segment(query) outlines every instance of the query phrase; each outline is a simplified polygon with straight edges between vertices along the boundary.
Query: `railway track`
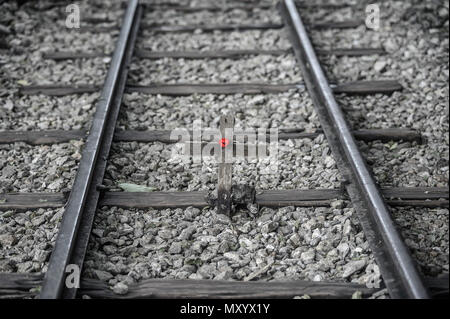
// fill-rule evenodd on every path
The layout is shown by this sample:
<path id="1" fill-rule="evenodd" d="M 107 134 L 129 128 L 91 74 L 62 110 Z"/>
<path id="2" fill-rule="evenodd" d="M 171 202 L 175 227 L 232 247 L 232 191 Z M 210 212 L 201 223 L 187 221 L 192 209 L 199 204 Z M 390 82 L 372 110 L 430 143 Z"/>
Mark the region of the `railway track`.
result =
<path id="1" fill-rule="evenodd" d="M 45 54 L 45 58 L 57 60 L 111 57 L 108 73 L 102 87 L 95 85 L 54 85 L 26 86 L 21 89 L 21 94 L 28 95 L 38 94 L 60 96 L 89 93 L 101 91 L 90 130 L 13 131 L 1 132 L 0 144 L 23 142 L 35 145 L 62 143 L 77 139 L 86 140 L 74 182 L 70 192 L 62 193 L 20 193 L 0 194 L 0 210 L 14 209 L 19 210 L 64 207 L 64 213 L 45 275 L 21 274 L 0 274 L 0 286 L 12 296 L 30 296 L 29 289 L 41 285 L 39 298 L 74 298 L 83 295 L 102 298 L 118 298 L 104 282 L 83 278 L 80 289 L 66 287 L 67 265 L 83 267 L 96 213 L 100 207 L 109 206 L 130 209 L 153 209 L 203 208 L 212 206 L 207 191 L 184 191 L 118 192 L 104 182 L 112 143 L 129 142 L 173 144 L 180 141 L 171 137 L 172 130 L 126 130 L 116 128 L 124 93 L 172 96 L 187 96 L 205 94 L 233 95 L 278 94 L 300 89 L 307 90 L 320 120 L 320 128 L 306 131 L 301 127 L 279 128 L 278 140 L 312 139 L 325 135 L 341 177 L 341 189 L 257 189 L 247 184 L 256 194 L 238 203 L 234 197 L 233 163 L 220 163 L 213 174 L 217 181 L 217 211 L 232 216 L 232 206 L 239 204 L 261 207 L 333 207 L 337 200 L 351 201 L 382 276 L 384 285 L 380 288 L 368 288 L 355 283 L 314 281 L 264 282 L 250 281 L 269 269 L 271 264 L 266 265 L 260 272 L 249 274 L 244 281 L 233 281 L 166 279 L 147 279 L 131 287 L 125 298 L 146 297 L 217 297 L 292 297 L 300 295 L 341 298 L 350 297 L 358 290 L 366 297 L 378 293 L 385 287 L 392 298 L 426 298 L 444 295 L 449 289 L 441 281 L 422 277 L 391 216 L 390 206 L 448 207 L 448 189 L 435 187 L 379 187 L 357 145 L 356 139 L 362 141 L 406 141 L 424 143 L 421 133 L 410 129 L 396 128 L 369 130 L 351 130 L 344 113 L 334 97 L 338 94 L 391 94 L 402 89 L 398 81 L 388 80 L 357 81 L 348 83 L 329 82 L 316 55 L 364 56 L 370 54 L 384 54 L 379 48 L 347 48 L 332 50 L 314 49 L 307 30 L 318 28 L 350 28 L 360 25 L 361 21 L 324 22 L 304 25 L 301 15 L 302 10 L 291 0 L 280 1 L 281 23 L 248 24 L 186 25 L 146 24 L 141 20 L 144 10 L 162 10 L 164 6 L 145 6 L 131 0 L 127 6 L 113 53 L 58 52 Z M 144 60 L 172 58 L 191 60 L 240 58 L 257 55 L 280 56 L 294 53 L 303 81 L 282 84 L 229 82 L 223 83 L 165 83 L 135 84 L 129 82 L 129 69 L 133 57 Z M 140 30 L 149 29 L 156 33 L 235 31 L 281 29 L 287 29 L 293 49 L 273 50 L 162 51 L 135 49 Z M 209 11 L 213 12 L 231 10 L 214 7 L 172 7 L 183 12 Z M 117 29 L 119 25 L 94 26 L 80 31 L 91 32 L 110 32 Z M 221 130 L 233 127 L 234 117 L 229 114 L 221 117 Z M 233 153 L 238 148 L 234 140 L 222 148 Z M 94 20 L 95 23 L 114 23 L 106 19 Z M 248 10 L 255 8 L 249 6 L 239 10 Z"/>

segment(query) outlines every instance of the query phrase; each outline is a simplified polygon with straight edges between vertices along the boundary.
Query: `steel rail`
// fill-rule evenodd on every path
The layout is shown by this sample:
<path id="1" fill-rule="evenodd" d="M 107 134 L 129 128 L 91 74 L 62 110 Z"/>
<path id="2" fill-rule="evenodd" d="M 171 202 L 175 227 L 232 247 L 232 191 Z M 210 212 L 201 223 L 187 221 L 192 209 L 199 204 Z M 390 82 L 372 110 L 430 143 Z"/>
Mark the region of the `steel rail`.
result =
<path id="1" fill-rule="evenodd" d="M 97 189 L 97 185 L 101 183 L 105 172 L 106 162 L 112 141 L 116 122 L 125 88 L 129 62 L 133 51 L 142 11 L 137 0 L 130 0 L 124 17 L 120 33 L 102 91 L 96 107 L 96 111 L 84 149 L 75 180 L 65 210 L 52 254 L 39 297 L 43 299 L 74 298 L 76 294 L 76 288 L 66 286 L 66 267 L 71 263 L 79 266 L 80 274 L 100 193 Z"/>
<path id="2" fill-rule="evenodd" d="M 293 0 L 282 0 L 279 4 L 283 18 L 289 28 L 289 32 L 296 57 L 299 64 L 309 92 L 319 116 L 323 129 L 335 158 L 340 171 L 346 181 L 346 187 L 363 227 L 366 237 L 370 244 L 384 281 L 392 298 L 429 298 L 429 295 L 416 268 L 415 263 L 395 226 L 382 196 L 360 152 L 342 111 L 335 99 L 333 93 L 321 67 L 297 8 Z"/>

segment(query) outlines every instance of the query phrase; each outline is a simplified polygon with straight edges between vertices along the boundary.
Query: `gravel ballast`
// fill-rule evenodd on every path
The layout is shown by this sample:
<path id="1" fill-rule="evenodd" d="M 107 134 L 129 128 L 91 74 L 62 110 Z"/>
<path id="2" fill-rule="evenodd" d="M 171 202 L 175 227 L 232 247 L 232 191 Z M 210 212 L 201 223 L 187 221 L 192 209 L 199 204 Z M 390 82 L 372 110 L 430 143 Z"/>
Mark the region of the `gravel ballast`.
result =
<path id="1" fill-rule="evenodd" d="M 63 84 L 101 84 L 106 74 L 110 58 L 99 58 L 57 62 L 43 59 L 43 54 L 47 52 L 71 50 L 94 52 L 101 50 L 105 52 L 113 51 L 118 32 L 100 34 L 70 30 L 65 27 L 65 6 L 55 5 L 53 1 L 29 2 L 18 8 L 16 3 L 11 1 L 0 4 L 0 24 L 7 25 L 12 34 L 4 38 L 10 48 L 0 50 L 0 63 L 2 70 L 0 77 L 0 130 L 15 130 L 80 129 L 89 126 L 99 93 L 51 97 L 42 95 L 24 96 L 18 94 L 19 87 L 28 85 Z M 22 143 L 0 145 L 0 193 L 21 192 L 58 192 L 70 190 L 77 170 L 84 141 L 72 141 L 68 143 L 39 146 L 32 146 Z M 0 211 L 0 272 L 32 273 L 37 272 L 45 273 L 64 209 L 5 210 Z M 84 3 L 77 2 L 81 8 L 81 17 L 88 15 L 95 15 L 95 11 L 104 12 L 105 6 L 95 7 L 92 1 Z M 123 11 L 116 10 L 117 15 L 122 15 Z M 113 20 L 119 16 L 110 16 Z"/>
<path id="2" fill-rule="evenodd" d="M 214 190 L 217 184 L 217 165 L 215 160 L 206 158 L 200 163 L 194 163 L 191 157 L 185 163 L 179 155 L 184 155 L 181 144 L 169 145 L 158 142 L 152 143 L 122 142 L 113 144 L 109 163 L 106 170 L 105 185 L 112 186 L 122 183 L 132 183 L 152 187 L 156 190 L 171 191 Z M 273 153 L 277 158 L 275 170 L 268 174 L 261 174 L 267 167 L 264 160 L 239 159 L 233 165 L 233 175 L 239 184 L 252 184 L 258 189 L 330 188 L 338 188 L 342 181 L 324 135 L 320 135 L 313 140 L 307 139 L 279 141 L 277 154 Z"/>
<path id="3" fill-rule="evenodd" d="M 396 92 L 389 96 L 380 94 L 362 97 L 340 95 L 336 98 L 344 109 L 351 125 L 355 129 L 404 127 L 415 129 L 421 133 L 425 141 L 422 145 L 407 142 L 383 143 L 377 141 L 369 143 L 359 142 L 362 152 L 368 161 L 379 184 L 389 186 L 418 187 L 448 187 L 449 173 L 448 75 L 448 2 L 426 2 L 416 1 L 407 3 L 395 1 L 380 3 L 381 22 L 379 31 L 367 30 L 364 26 L 350 30 L 328 30 L 312 32 L 313 43 L 322 48 L 339 47 L 383 47 L 388 55 L 355 58 L 349 57 L 328 57 L 325 69 L 330 77 L 337 78 L 340 82 L 347 81 L 378 79 L 397 79 L 403 87 L 402 92 Z M 435 276 L 448 271 L 448 209 L 408 208 L 392 208 L 393 217 L 406 240 L 424 275 Z"/>
<path id="4" fill-rule="evenodd" d="M 348 114 L 351 125 L 355 128 L 375 128 L 406 127 L 419 129 L 427 140 L 427 144 L 421 145 L 414 143 L 359 143 L 363 151 L 373 169 L 379 183 L 385 186 L 448 186 L 448 111 L 445 106 L 448 100 L 448 91 L 443 84 L 445 78 L 448 74 L 448 68 L 442 71 L 442 63 L 429 62 L 434 71 L 425 74 L 435 76 L 428 79 L 429 86 L 433 91 L 426 89 L 425 77 L 415 74 L 424 66 L 415 61 L 411 62 L 417 51 L 412 45 L 393 45 L 393 41 L 403 37 L 402 41 L 406 41 L 414 35 L 405 27 L 401 33 L 393 35 L 398 29 L 388 27 L 377 32 L 367 30 L 364 25 L 356 29 L 313 31 L 313 40 L 317 47 L 325 49 L 359 47 L 384 47 L 389 55 L 385 56 L 345 57 L 320 57 L 330 78 L 343 82 L 362 80 L 398 79 L 404 87 L 404 91 L 395 93 L 391 96 L 379 95 L 359 97 L 340 95 L 337 98 Z M 196 104 L 208 107 L 211 102 L 212 109 L 221 102 L 214 101 L 207 97 L 168 98 L 159 96 L 151 96 L 148 103 L 141 97 L 128 95 L 125 102 L 127 119 L 120 122 L 123 127 L 132 127 L 136 129 L 157 128 L 173 128 L 180 125 L 186 127 L 195 117 L 185 117 L 181 110 L 177 111 L 178 105 L 193 106 L 192 112 L 209 123 L 217 124 L 218 114 L 215 120 L 208 114 L 197 112 Z M 260 32 L 244 32 L 242 45 L 236 46 L 219 42 L 221 46 L 215 46 L 206 41 L 222 36 L 222 32 L 215 32 L 208 37 L 200 32 L 192 36 L 196 40 L 189 44 L 191 38 L 181 34 L 164 36 L 164 45 L 158 40 L 147 46 L 155 50 L 168 49 L 198 49 L 202 50 L 240 48 L 256 48 L 245 36 L 251 33 L 260 34 Z M 432 238 L 421 242 L 420 246 L 426 251 L 438 251 L 439 257 L 428 266 L 432 271 L 426 270 L 427 259 L 421 255 L 421 271 L 427 275 L 435 275 L 448 270 L 448 252 L 444 250 Z M 449 227 L 437 218 L 420 219 L 426 229 L 440 229 L 438 236 Z M 443 51 L 447 42 L 443 41 L 436 53 L 437 61 L 448 60 L 448 52 Z M 158 107 L 158 105 L 171 107 L 171 111 L 161 116 L 154 111 L 148 111 L 148 107 Z M 400 208 L 393 211 L 399 225 L 408 229 L 411 225 L 402 221 L 402 217 L 398 218 Z M 205 269 L 195 274 L 191 278 L 202 278 L 203 274 L 216 266 L 202 265 Z M 169 244 L 167 249 L 178 255 L 183 249 L 177 244 Z M 448 216 L 448 209 L 431 210 L 433 215 Z M 355 260 L 348 272 L 363 266 L 364 262 Z M 314 184 L 305 184 L 310 187 L 330 186 L 324 180 Z M 391 21 L 402 17 L 401 12 L 387 16 Z M 239 179 L 252 169 L 239 165 L 242 169 Z M 379 275 L 378 267 L 369 267 L 368 273 Z M 308 251 L 302 256 L 306 259 L 315 257 L 313 253 Z M 416 209 L 411 220 L 417 218 L 416 214 L 421 214 L 426 210 Z M 253 124 L 237 116 L 237 123 Z M 203 171 L 204 180 L 209 183 L 213 180 L 207 177 L 207 172 Z M 160 39 L 158 34 L 152 36 L 149 32 L 149 39 Z M 183 48 L 171 44 L 181 41 Z M 422 40 L 417 47 L 427 48 Z M 411 52 L 398 52 L 400 47 Z M 270 121 L 262 119 L 263 127 Z M 286 182 L 279 188 L 289 188 Z M 306 185 L 293 182 L 296 187 Z M 392 6 L 396 8 L 401 5 L 396 2 Z M 408 69 L 414 65 L 418 71 Z M 168 272 L 174 266 L 169 263 Z M 440 243 L 446 244 L 445 236 Z M 281 48 L 276 45 L 267 48 Z M 250 42 L 254 47 L 246 47 Z M 283 178 L 293 178 L 290 174 Z M 167 273 L 163 271 L 163 275 L 171 277 Z M 264 228 L 270 231 L 271 225 Z M 428 257 L 434 254 L 423 253 Z M 245 176 L 242 181 L 249 181 Z M 410 220 L 402 214 L 403 219 Z M 111 285 L 117 283 L 112 279 Z M 230 41 L 231 37 L 222 40 Z M 168 180 L 173 180 L 173 175 Z M 245 276 L 237 279 L 242 280 Z"/>
<path id="5" fill-rule="evenodd" d="M 178 10 L 168 9 L 170 10 L 156 10 L 145 13 L 146 21 L 152 21 L 152 23 L 157 23 L 167 25 L 190 25 L 194 24 L 210 26 L 211 25 L 222 25 L 261 24 L 273 23 L 276 24 L 282 23 L 280 15 L 274 15 L 272 10 L 254 8 L 251 10 L 246 10 L 236 9 L 222 12 L 202 10 L 194 12 L 185 12 Z"/>
<path id="6" fill-rule="evenodd" d="M 78 163 L 81 157 L 81 149 L 84 143 L 83 141 L 71 141 L 70 143 L 66 143 L 38 146 L 31 146 L 24 143 L 19 143 L 0 145 L 0 192 L 4 193 L 13 192 L 57 192 L 70 189 L 76 174 Z"/>
<path id="7" fill-rule="evenodd" d="M 231 59 L 189 60 L 185 59 L 170 59 L 146 60 L 135 61 L 130 67 L 130 72 L 129 81 L 141 85 L 147 85 L 151 83 L 238 83 L 246 82 L 253 83 L 257 82 L 261 83 L 284 84 L 297 83 L 302 81 L 298 67 L 296 65 L 294 55 L 271 56 L 267 55 L 258 55 L 251 57 L 244 57 L 237 60 Z"/>
<path id="8" fill-rule="evenodd" d="M 313 31 L 311 35 L 316 46 L 321 48 L 340 47 L 383 47 L 387 55 L 358 57 L 334 57 L 322 58 L 326 65 L 325 69 L 331 78 L 336 78 L 341 82 L 377 79 L 397 79 L 404 89 L 391 95 L 350 96 L 338 95 L 337 100 L 346 111 L 347 118 L 354 129 L 381 128 L 411 128 L 420 132 L 426 141 L 422 146 L 412 143 L 391 143 L 385 144 L 378 142 L 360 144 L 364 154 L 369 161 L 379 183 L 395 186 L 448 186 L 449 174 L 449 142 L 448 75 L 448 3 L 400 2 L 380 2 L 380 29 L 376 31 L 361 27 L 349 30 L 333 30 Z"/>
<path id="9" fill-rule="evenodd" d="M 220 280 L 281 280 L 304 279 L 315 281 L 328 280 L 349 281 L 363 283 L 378 287 L 380 280 L 378 267 L 374 263 L 363 234 L 358 225 L 354 223 L 353 210 L 345 207 L 345 203 L 339 201 L 334 205 L 340 208 L 318 208 L 314 209 L 286 207 L 277 210 L 263 209 L 259 216 L 250 216 L 245 212 L 235 215 L 232 221 L 208 208 L 201 210 L 194 208 L 168 210 L 126 210 L 113 207 L 100 209 L 97 215 L 85 264 L 85 275 L 107 281 L 112 287 L 119 282 L 128 285 L 145 278 L 211 279 Z"/>
<path id="10" fill-rule="evenodd" d="M 50 2 L 43 1 L 38 3 L 28 3 L 18 8 L 14 2 L 2 4 L 4 10 L 3 23 L 7 22 L 12 34 L 6 37 L 10 50 L 0 50 L 0 60 L 2 71 L 0 78 L 0 130 L 71 129 L 77 129 L 88 126 L 99 93 L 67 96 L 61 97 L 52 97 L 41 95 L 22 95 L 18 92 L 22 86 L 57 84 L 62 85 L 91 84 L 102 85 L 110 62 L 110 57 L 58 61 L 43 59 L 43 55 L 48 52 L 61 51 L 113 52 L 118 32 L 102 33 L 81 32 L 76 29 L 70 29 L 65 26 L 65 6 L 54 5 Z M 93 13 L 105 11 L 91 4 L 79 3 L 81 18 L 96 15 Z"/>
<path id="11" fill-rule="evenodd" d="M 0 272 L 16 272 L 20 273 L 35 272 L 45 272 L 47 268 L 48 262 L 58 230 L 59 225 L 63 212 L 63 208 L 58 209 L 40 209 L 21 212 L 10 210 L 4 211 L 0 211 Z"/>
<path id="12" fill-rule="evenodd" d="M 204 51 L 225 50 L 266 49 L 264 50 L 277 49 L 289 49 L 291 46 L 288 40 L 284 29 L 277 29 L 275 30 L 255 30 L 226 32 L 220 31 L 215 31 L 211 33 L 204 33 L 200 32 L 190 33 L 153 33 L 148 30 L 144 30 L 141 37 L 137 40 L 137 47 L 143 49 L 148 49 L 154 51 L 170 51 L 197 50 Z"/>
<path id="13" fill-rule="evenodd" d="M 259 212 L 240 211 L 230 219 L 209 208 L 167 209 L 163 210 L 102 207 L 98 209 L 84 266 L 84 275 L 107 282 L 116 294 L 126 294 L 129 285 L 147 278 L 235 280 L 294 280 L 354 282 L 377 288 L 383 283 L 379 271 L 351 203 L 336 199 L 330 207 L 263 209 Z M 448 187 L 449 130 L 448 125 L 448 3 L 414 1 L 408 3 L 397 1 L 380 3 L 381 27 L 377 32 L 363 26 L 347 30 L 310 30 L 315 48 L 326 49 L 360 47 L 384 48 L 388 54 L 359 57 L 320 56 L 327 77 L 340 83 L 363 80 L 397 79 L 404 89 L 391 95 L 354 96 L 338 95 L 337 100 L 344 110 L 352 128 L 414 128 L 422 133 L 426 143 L 358 143 L 379 184 L 383 186 Z M 19 10 L 11 28 L 17 34 L 7 37 L 13 53 L 0 50 L 0 64 L 5 71 L 0 78 L 0 130 L 65 129 L 80 129 L 88 126 L 99 94 L 60 97 L 26 96 L 17 98 L 18 86 L 32 84 L 101 84 L 111 58 L 100 58 L 58 62 L 41 60 L 43 53 L 57 50 L 96 51 L 112 52 L 118 32 L 99 33 L 64 30 L 64 6 L 49 8 L 42 18 L 27 6 Z M 321 127 L 306 89 L 299 89 L 280 94 L 254 95 L 197 95 L 178 97 L 133 93 L 125 95 L 117 128 L 141 130 L 182 128 L 191 129 L 193 121 L 201 118 L 203 127 L 217 128 L 221 114 L 234 110 L 237 128 L 299 128 L 309 132 Z M 302 78 L 292 53 L 281 56 L 251 56 L 236 60 L 223 59 L 209 60 L 166 59 L 133 61 L 129 79 L 133 84 L 148 85 L 152 83 L 222 83 L 245 82 L 284 83 L 299 82 Z M 133 183 L 164 191 L 212 190 L 216 188 L 217 166 L 207 160 L 199 164 L 183 163 L 171 154 L 178 146 L 159 143 L 122 142 L 113 144 L 103 184 L 115 188 L 120 183 Z M 32 147 L 22 143 L 0 145 L 0 192 L 57 192 L 69 189 L 75 176 L 83 141 Z M 338 188 L 342 181 L 324 134 L 312 139 L 279 141 L 278 170 L 274 175 L 259 175 L 259 164 L 238 162 L 232 167 L 235 184 L 253 184 L 257 189 Z M 63 209 L 0 212 L 0 272 L 44 272 Z M 448 208 L 392 208 L 392 215 L 419 265 L 422 274 L 433 277 L 448 272 Z M 136 47 L 155 51 L 264 49 L 271 50 L 292 48 L 285 29 L 232 32 L 154 33 L 150 29 L 140 32 Z M 172 10 L 165 10 L 162 14 L 146 13 L 146 18 L 153 23 L 184 24 L 212 24 L 281 22 L 275 10 L 258 10 L 249 11 L 207 12 L 180 15 Z M 340 21 L 363 16 L 364 4 L 354 8 L 336 10 L 330 13 L 318 9 L 309 18 L 313 20 Z M 103 5 L 97 1 L 85 14 L 115 20 L 123 13 L 118 2 Z M 190 5 L 210 5 L 209 0 L 191 1 Z M 116 10 L 118 15 L 101 13 L 109 8 Z"/>
<path id="14" fill-rule="evenodd" d="M 17 99 L 11 99 L 9 98 L 4 101 L 4 108 L 0 110 L 0 130 L 15 130 L 19 131 L 38 130 L 53 130 L 57 129 L 64 130 L 76 130 L 89 127 L 91 121 L 95 110 L 95 104 L 100 94 L 98 93 L 89 94 L 69 95 L 59 97 L 45 97 L 41 95 L 22 96 Z"/>
<path id="15" fill-rule="evenodd" d="M 397 224 L 400 228 L 406 244 L 411 250 L 413 256 L 418 263 L 422 273 L 427 276 L 435 276 L 449 272 L 449 234 L 448 219 L 449 213 L 448 209 L 436 208 L 413 208 L 409 207 L 401 208 L 392 208 L 393 217 Z"/>
<path id="16" fill-rule="evenodd" d="M 214 95 L 210 94 L 194 95 L 183 97 L 173 97 L 158 95 L 149 95 L 136 93 L 125 94 L 117 127 L 119 129 L 147 130 L 152 129 L 168 129 L 183 128 L 191 130 L 195 121 L 200 121 L 203 128 L 218 128 L 220 116 L 228 110 L 233 110 L 235 117 L 235 128 L 296 128 L 311 131 L 320 127 L 320 123 L 305 89 L 298 89 L 279 94 L 267 94 L 245 95 L 240 94 L 228 95 Z"/>
<path id="17" fill-rule="evenodd" d="M 437 150 L 432 148 L 428 143 L 424 145 L 418 145 L 417 143 L 403 142 L 395 142 L 383 143 L 378 141 L 368 143 L 359 142 L 361 151 L 369 162 L 372 170 L 380 184 L 388 186 L 401 187 L 444 187 L 448 186 L 448 162 L 442 152 L 442 145 Z"/>

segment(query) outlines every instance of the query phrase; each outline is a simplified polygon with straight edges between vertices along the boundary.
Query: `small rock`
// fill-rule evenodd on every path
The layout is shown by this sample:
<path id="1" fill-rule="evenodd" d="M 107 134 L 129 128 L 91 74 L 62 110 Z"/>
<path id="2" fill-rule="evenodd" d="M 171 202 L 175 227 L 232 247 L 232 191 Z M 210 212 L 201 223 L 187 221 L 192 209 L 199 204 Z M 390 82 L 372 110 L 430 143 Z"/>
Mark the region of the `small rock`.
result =
<path id="1" fill-rule="evenodd" d="M 326 156 L 324 160 L 324 164 L 326 165 L 326 168 L 332 168 L 335 164 L 335 163 L 334 159 L 330 156 Z"/>
<path id="2" fill-rule="evenodd" d="M 384 70 L 386 66 L 387 63 L 384 61 L 377 61 L 374 65 L 374 69 L 376 72 L 380 72 Z"/>
<path id="3" fill-rule="evenodd" d="M 389 294 L 387 288 L 385 288 L 381 290 L 374 293 L 370 298 L 371 299 L 376 299 L 380 298 L 381 299 L 385 299 L 388 295 L 389 297 Z"/>
<path id="4" fill-rule="evenodd" d="M 172 232 L 169 230 L 165 229 L 158 231 L 158 236 L 164 239 L 171 239 L 172 237 Z"/>
<path id="5" fill-rule="evenodd" d="M 195 227 L 191 226 L 188 227 L 182 230 L 178 238 L 182 240 L 189 240 L 195 232 Z"/>
<path id="6" fill-rule="evenodd" d="M 214 277 L 214 273 L 216 270 L 216 269 L 215 265 L 211 264 L 204 264 L 198 269 L 197 274 L 200 274 L 203 278 L 204 279 L 210 279 Z"/>
<path id="7" fill-rule="evenodd" d="M 129 220 L 127 216 L 125 215 L 120 215 L 119 218 L 120 222 L 123 224 L 127 223 Z"/>
<path id="8" fill-rule="evenodd" d="M 448 8 L 444 7 L 441 7 L 438 12 L 438 15 L 443 18 L 446 18 L 444 17 L 448 18 L 449 13 Z"/>
<path id="9" fill-rule="evenodd" d="M 298 246 L 300 243 L 300 236 L 299 238 L 298 234 L 293 234 L 289 239 L 289 240 L 294 246 Z"/>
<path id="10" fill-rule="evenodd" d="M 202 252 L 200 258 L 203 262 L 206 262 L 210 260 L 216 256 L 217 254 L 218 253 L 214 250 L 210 248 L 208 248 Z"/>
<path id="11" fill-rule="evenodd" d="M 191 247 L 192 250 L 198 253 L 202 253 L 204 248 L 207 247 L 208 243 L 206 242 L 202 242 L 196 241 Z"/>
<path id="12" fill-rule="evenodd" d="M 187 277 L 191 280 L 199 280 L 203 279 L 202 275 L 195 273 L 192 274 L 188 276 L 190 277 Z"/>
<path id="13" fill-rule="evenodd" d="M 258 246 L 257 244 L 252 242 L 250 239 L 242 237 L 242 238 L 239 239 L 239 244 L 243 247 L 251 251 L 255 250 Z"/>
<path id="14" fill-rule="evenodd" d="M 45 216 L 41 215 L 42 216 L 38 216 L 35 218 L 33 218 L 32 223 L 34 226 L 38 226 L 42 225 L 45 221 Z"/>
<path id="15" fill-rule="evenodd" d="M 349 245 L 346 243 L 340 243 L 336 248 L 340 253 L 343 258 L 345 258 L 345 257 L 348 253 L 350 249 Z"/>
<path id="16" fill-rule="evenodd" d="M 251 222 L 248 222 L 243 225 L 236 228 L 242 233 L 246 233 L 245 234 L 249 232 L 252 228 L 251 226 Z"/>
<path id="17" fill-rule="evenodd" d="M 294 211 L 292 214 L 292 217 L 296 220 L 297 220 L 301 219 L 302 215 L 302 212 L 298 211 Z"/>
<path id="18" fill-rule="evenodd" d="M 92 231 L 93 234 L 100 238 L 102 238 L 104 233 L 104 230 L 96 228 L 95 227 Z"/>
<path id="19" fill-rule="evenodd" d="M 342 276 L 344 278 L 346 278 L 365 267 L 366 263 L 366 261 L 364 260 L 355 260 L 357 261 L 352 261 L 348 263 L 344 266 L 344 270 Z"/>
<path id="20" fill-rule="evenodd" d="M 311 249 L 307 251 L 302 253 L 300 256 L 301 261 L 305 264 L 310 264 L 314 262 L 315 256 L 315 251 L 312 249 Z"/>
<path id="21" fill-rule="evenodd" d="M 9 166 L 5 166 L 2 170 L 2 177 L 6 179 L 11 177 L 16 173 L 16 169 L 14 167 L 7 165 Z"/>
<path id="22" fill-rule="evenodd" d="M 48 189 L 53 190 L 55 190 L 60 189 L 64 182 L 62 178 L 61 178 L 59 179 L 58 179 L 54 181 L 50 184 L 48 185 Z"/>
<path id="23" fill-rule="evenodd" d="M 17 272 L 23 273 L 28 272 L 30 272 L 33 266 L 33 263 L 31 261 L 27 261 L 27 262 L 17 264 Z"/>
<path id="24" fill-rule="evenodd" d="M 344 208 L 344 201 L 342 200 L 336 200 L 332 202 L 331 202 L 330 206 L 334 209 L 340 209 Z"/>
<path id="25" fill-rule="evenodd" d="M 313 232 L 311 236 L 312 239 L 317 238 L 321 238 L 321 233 L 319 228 L 316 228 Z"/>
<path id="26" fill-rule="evenodd" d="M 200 213 L 201 212 L 198 208 L 188 207 L 184 212 L 185 218 L 188 220 L 192 220 L 197 217 Z"/>
<path id="27" fill-rule="evenodd" d="M 14 236 L 9 234 L 4 234 L 0 235 L 0 243 L 2 247 L 9 247 L 13 246 L 16 242 L 16 240 Z"/>
<path id="28" fill-rule="evenodd" d="M 252 98 L 249 102 L 251 104 L 259 105 L 264 103 L 266 101 L 266 97 L 263 95 L 256 95 L 256 96 Z"/>
<path id="29" fill-rule="evenodd" d="M 231 221 L 229 216 L 222 214 L 214 214 L 214 223 L 226 225 L 230 223 L 230 221 Z"/>
<path id="30" fill-rule="evenodd" d="M 129 225 L 125 223 L 126 224 L 123 224 L 119 231 L 119 234 L 122 235 L 126 235 L 134 232 L 133 228 Z"/>
<path id="31" fill-rule="evenodd" d="M 279 224 L 278 222 L 270 222 L 264 225 L 263 226 L 261 230 L 264 233 L 269 233 L 273 232 L 278 228 Z"/>
<path id="32" fill-rule="evenodd" d="M 219 253 L 223 253 L 221 254 L 228 252 L 230 249 L 230 245 L 228 241 L 222 241 L 224 242 L 220 243 L 217 249 L 218 254 Z"/>
<path id="33" fill-rule="evenodd" d="M 170 254 L 177 254 L 181 253 L 182 250 L 182 246 L 180 242 L 173 242 L 170 247 L 168 251 L 169 251 Z"/>
<path id="34" fill-rule="evenodd" d="M 50 252 L 43 250 L 41 250 L 37 249 L 33 257 L 33 261 L 40 262 L 42 262 L 41 263 L 46 261 L 48 256 L 49 256 Z"/>
<path id="35" fill-rule="evenodd" d="M 273 215 L 273 213 L 267 213 L 262 215 L 258 218 L 258 222 L 263 223 L 271 220 Z"/>
<path id="36" fill-rule="evenodd" d="M 191 259 L 192 260 L 186 259 L 185 262 L 185 264 L 180 270 L 185 272 L 189 274 L 191 274 L 195 272 L 196 270 L 196 266 L 193 264 L 186 264 L 186 262 L 196 263 L 196 261 Z"/>
<path id="37" fill-rule="evenodd" d="M 360 291 L 355 291 L 355 293 L 353 293 L 352 298 L 353 299 L 362 299 L 362 292 Z"/>
<path id="38" fill-rule="evenodd" d="M 231 278 L 233 274 L 234 273 L 230 270 L 226 270 L 221 272 L 213 278 L 215 279 L 213 280 L 227 280 Z"/>
<path id="39" fill-rule="evenodd" d="M 128 293 L 128 286 L 125 284 L 121 282 L 118 282 L 113 288 L 113 292 L 116 294 L 120 295 L 124 295 Z"/>
<path id="40" fill-rule="evenodd" d="M 180 258 L 173 260 L 173 268 L 176 269 L 181 268 L 183 265 L 183 260 Z"/>
<path id="41" fill-rule="evenodd" d="M 351 231 L 352 227 L 349 219 L 347 219 L 344 223 L 343 229 L 343 233 L 344 235 L 348 235 Z"/>
<path id="42" fill-rule="evenodd" d="M 109 245 L 105 245 L 103 248 L 103 250 L 105 253 L 109 255 L 114 254 L 116 253 L 117 249 L 115 246 Z"/>
<path id="43" fill-rule="evenodd" d="M 235 262 L 239 262 L 241 259 L 238 253 L 234 252 L 226 252 L 228 253 L 224 253 L 223 256 L 228 259 L 230 259 L 230 260 Z"/>
<path id="44" fill-rule="evenodd" d="M 13 102 L 11 100 L 7 100 L 3 107 L 7 110 L 10 111 L 12 111 L 14 107 Z"/>
<path id="45" fill-rule="evenodd" d="M 318 227 L 318 226 L 315 220 L 313 219 L 311 219 L 301 225 L 301 227 L 305 229 L 306 230 L 311 231 Z"/>
<path id="46" fill-rule="evenodd" d="M 286 236 L 292 233 L 292 226 L 282 226 L 284 227 L 280 227 L 280 232 L 284 235 Z"/>
<path id="47" fill-rule="evenodd" d="M 100 270 L 93 270 L 94 273 L 98 279 L 105 282 L 114 277 L 113 276 L 111 273 L 110 273 L 106 271 Z"/>
<path id="48" fill-rule="evenodd" d="M 257 215 L 259 211 L 259 206 L 256 204 L 247 204 L 247 208 L 250 214 L 253 215 Z"/>
<path id="49" fill-rule="evenodd" d="M 309 295 L 305 294 L 306 295 L 298 296 L 294 296 L 293 299 L 311 299 L 311 297 Z"/>
<path id="50" fill-rule="evenodd" d="M 302 253 L 302 249 L 300 248 L 295 249 L 293 252 L 292 250 L 291 257 L 291 258 L 296 259 L 300 258 L 300 257 Z"/>

